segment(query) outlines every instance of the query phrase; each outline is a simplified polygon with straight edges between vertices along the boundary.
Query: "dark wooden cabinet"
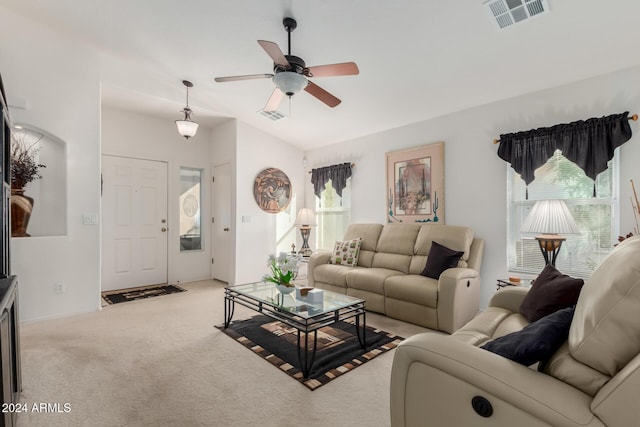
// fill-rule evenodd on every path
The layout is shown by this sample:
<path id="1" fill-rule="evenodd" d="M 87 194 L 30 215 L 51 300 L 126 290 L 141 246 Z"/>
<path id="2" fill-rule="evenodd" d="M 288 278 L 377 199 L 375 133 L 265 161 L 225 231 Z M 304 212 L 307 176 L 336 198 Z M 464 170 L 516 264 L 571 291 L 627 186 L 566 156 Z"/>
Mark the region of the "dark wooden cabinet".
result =
<path id="1" fill-rule="evenodd" d="M 0 194 L 0 373 L 2 377 L 0 381 L 2 400 L 2 412 L 0 412 L 0 426 L 16 426 L 16 411 L 12 410 L 19 401 L 21 389 L 20 347 L 18 307 L 18 285 L 16 277 L 11 275 L 10 268 L 10 241 L 11 237 L 10 216 L 11 180 L 11 130 L 9 114 L 3 83 L 0 75 L 0 105 L 2 109 L 0 125 L 0 176 L 2 176 Z"/>

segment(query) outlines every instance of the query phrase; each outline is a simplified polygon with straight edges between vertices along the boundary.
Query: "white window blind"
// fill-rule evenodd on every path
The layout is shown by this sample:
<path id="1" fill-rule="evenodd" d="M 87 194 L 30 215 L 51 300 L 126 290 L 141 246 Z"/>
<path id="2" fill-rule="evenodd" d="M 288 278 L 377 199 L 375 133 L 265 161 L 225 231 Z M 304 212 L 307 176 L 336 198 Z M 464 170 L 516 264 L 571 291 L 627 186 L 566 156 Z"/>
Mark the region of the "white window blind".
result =
<path id="1" fill-rule="evenodd" d="M 318 224 L 317 231 L 317 249 L 332 250 L 336 241 L 342 240 L 347 227 L 350 223 L 351 197 L 350 178 L 349 178 L 340 198 L 333 187 L 330 179 L 325 185 L 325 190 L 322 191 L 321 198 L 316 198 L 316 211 Z"/>
<path id="2" fill-rule="evenodd" d="M 596 197 L 593 197 L 594 183 L 578 166 L 564 157 L 559 149 L 547 163 L 535 171 L 535 179 L 528 187 L 528 199 L 526 199 L 526 186 L 519 174 L 509 167 L 508 180 L 509 213 L 508 211 L 507 254 L 509 271 L 530 274 L 538 274 L 544 267 L 544 260 L 534 235 L 526 235 L 520 232 L 521 225 L 537 200 L 560 199 L 564 200 L 580 229 L 580 235 L 565 235 L 566 239 L 562 246 L 556 262 L 556 268 L 563 273 L 576 277 L 588 277 L 617 242 L 617 234 L 615 217 L 617 213 L 618 174 L 617 170 L 618 158 L 617 150 L 606 171 L 599 174 L 595 183 Z"/>

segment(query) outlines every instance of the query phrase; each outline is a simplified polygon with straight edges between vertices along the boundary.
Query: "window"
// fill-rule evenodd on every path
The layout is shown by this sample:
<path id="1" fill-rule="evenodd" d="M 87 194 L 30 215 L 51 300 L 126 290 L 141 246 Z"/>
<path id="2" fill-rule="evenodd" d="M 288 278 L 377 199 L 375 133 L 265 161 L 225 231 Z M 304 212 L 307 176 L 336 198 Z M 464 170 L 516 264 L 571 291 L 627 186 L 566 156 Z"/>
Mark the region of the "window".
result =
<path id="1" fill-rule="evenodd" d="M 202 250 L 201 215 L 201 181 L 202 171 L 198 169 L 185 168 L 183 166 L 180 170 L 180 195 L 179 199 L 180 213 L 180 251 Z"/>
<path id="2" fill-rule="evenodd" d="M 339 197 L 330 180 L 325 184 L 325 190 L 322 191 L 321 198 L 316 197 L 316 211 L 318 224 L 317 233 L 317 245 L 318 249 L 332 250 L 335 242 L 342 240 L 347 227 L 350 222 L 350 205 L 351 191 L 350 186 L 351 178 L 346 181 L 347 184 L 342 193 L 342 198 Z"/>
<path id="3" fill-rule="evenodd" d="M 581 232 L 579 235 L 566 235 L 555 265 L 562 273 L 577 277 L 588 277 L 609 252 L 617 241 L 615 226 L 616 204 L 618 151 L 608 165 L 608 169 L 599 174 L 595 183 L 596 197 L 593 197 L 594 183 L 578 166 L 564 157 L 558 149 L 548 162 L 535 171 L 535 179 L 528 187 L 528 201 L 525 196 L 527 190 L 524 182 L 513 169 L 509 167 L 508 180 L 509 210 L 508 214 L 507 251 L 509 271 L 524 273 L 538 274 L 544 267 L 544 261 L 537 242 L 533 235 L 527 236 L 520 232 L 521 225 L 537 200 L 556 199 L 564 200 L 572 214 Z"/>

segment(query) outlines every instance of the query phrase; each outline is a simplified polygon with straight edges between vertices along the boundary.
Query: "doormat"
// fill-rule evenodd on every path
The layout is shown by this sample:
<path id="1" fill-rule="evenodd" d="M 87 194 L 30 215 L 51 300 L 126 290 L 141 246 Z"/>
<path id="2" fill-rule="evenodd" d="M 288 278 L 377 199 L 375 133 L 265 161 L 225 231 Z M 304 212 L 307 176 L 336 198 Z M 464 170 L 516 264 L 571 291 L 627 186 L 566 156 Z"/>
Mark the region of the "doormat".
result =
<path id="1" fill-rule="evenodd" d="M 304 379 L 298 362 L 297 330 L 261 314 L 245 320 L 233 321 L 227 330 L 221 325 L 215 325 L 220 330 L 307 387 L 312 391 L 384 353 L 395 348 L 405 338 L 377 329 L 367 327 L 366 334 L 367 350 L 361 348 L 355 332 L 355 325 L 350 322 L 340 321 L 332 325 L 319 329 L 317 338 L 318 346 L 315 362 L 308 378 Z M 303 333 L 301 339 L 305 339 Z"/>
<path id="2" fill-rule="evenodd" d="M 108 304 L 114 304 L 131 301 L 181 292 L 186 290 L 175 285 L 155 285 L 145 287 L 135 288 L 116 291 L 108 291 L 102 293 L 102 297 Z"/>

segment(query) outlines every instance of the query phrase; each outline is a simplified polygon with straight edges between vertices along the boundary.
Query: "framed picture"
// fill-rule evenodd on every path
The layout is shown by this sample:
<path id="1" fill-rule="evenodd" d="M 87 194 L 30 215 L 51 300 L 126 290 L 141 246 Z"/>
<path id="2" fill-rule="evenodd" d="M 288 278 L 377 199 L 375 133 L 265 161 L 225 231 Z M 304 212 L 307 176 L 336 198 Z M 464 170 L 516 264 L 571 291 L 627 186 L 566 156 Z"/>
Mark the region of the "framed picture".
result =
<path id="1" fill-rule="evenodd" d="M 444 142 L 435 143 L 410 149 L 386 153 L 387 212 L 388 222 L 437 222 L 444 223 Z"/>

